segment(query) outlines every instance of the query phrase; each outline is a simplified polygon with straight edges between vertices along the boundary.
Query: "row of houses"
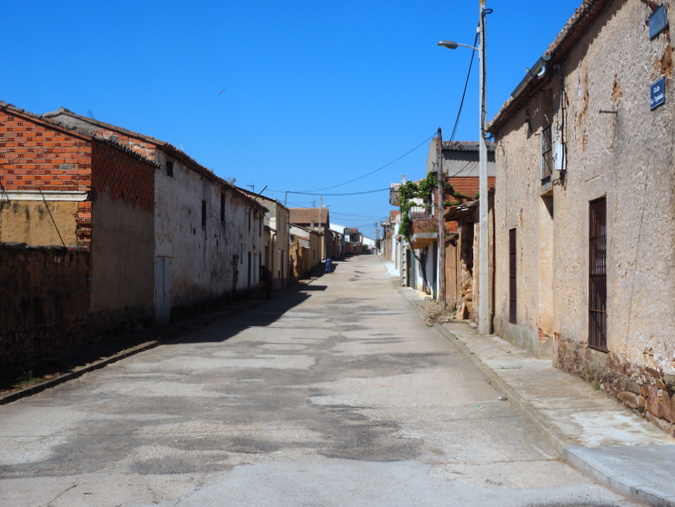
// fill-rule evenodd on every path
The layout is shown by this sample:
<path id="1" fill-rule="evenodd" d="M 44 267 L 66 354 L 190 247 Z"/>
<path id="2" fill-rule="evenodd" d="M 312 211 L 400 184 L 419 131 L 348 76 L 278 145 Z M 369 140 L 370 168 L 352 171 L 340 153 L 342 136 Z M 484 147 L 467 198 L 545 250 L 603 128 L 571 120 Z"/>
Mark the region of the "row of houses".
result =
<path id="1" fill-rule="evenodd" d="M 0 102 L 0 277 L 4 289 L 0 299 L 0 364 L 23 362 L 123 329 L 170 321 L 171 317 L 197 306 L 250 295 L 259 289 L 263 265 L 272 273 L 274 289 L 282 288 L 311 272 L 327 255 L 335 257 L 344 251 L 342 235 L 330 230 L 328 208 L 290 209 L 275 200 L 236 187 L 167 142 L 61 109 L 40 116 Z"/>
<path id="2" fill-rule="evenodd" d="M 675 103 L 670 95 L 673 75 L 672 1 L 586 0 L 524 77 L 487 128 L 492 137 L 494 188 L 489 198 L 489 316 L 493 332 L 570 373 L 596 385 L 675 436 L 675 209 Z M 460 317 L 477 321 L 477 285 L 473 261 L 479 249 L 474 202 L 465 202 L 443 207 L 448 238 L 445 245 L 448 281 L 454 268 L 459 278 L 447 286 L 447 300 L 458 308 Z M 387 255 L 401 265 L 405 284 L 434 292 L 415 275 L 410 250 L 420 260 L 423 236 L 415 223 L 408 241 L 397 234 L 398 212 L 385 225 Z M 443 164 L 447 182 L 452 180 L 452 172 Z M 452 153 L 452 147 L 443 143 L 443 153 Z M 437 243 L 427 247 L 438 252 Z M 394 196 L 401 185 L 393 187 Z"/>

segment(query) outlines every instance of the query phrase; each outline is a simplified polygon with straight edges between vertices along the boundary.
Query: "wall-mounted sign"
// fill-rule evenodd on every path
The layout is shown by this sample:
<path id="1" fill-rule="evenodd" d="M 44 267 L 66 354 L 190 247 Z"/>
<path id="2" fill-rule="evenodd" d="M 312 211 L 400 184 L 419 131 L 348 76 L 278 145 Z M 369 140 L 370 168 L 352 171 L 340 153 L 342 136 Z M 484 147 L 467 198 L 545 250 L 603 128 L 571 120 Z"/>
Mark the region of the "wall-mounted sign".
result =
<path id="1" fill-rule="evenodd" d="M 652 110 L 665 103 L 666 96 L 665 91 L 665 77 L 661 77 L 660 79 L 650 85 L 650 108 Z"/>
<path id="2" fill-rule="evenodd" d="M 668 25 L 668 21 L 666 9 L 665 4 L 661 4 L 652 14 L 649 19 L 649 34 L 651 40 L 658 35 Z"/>

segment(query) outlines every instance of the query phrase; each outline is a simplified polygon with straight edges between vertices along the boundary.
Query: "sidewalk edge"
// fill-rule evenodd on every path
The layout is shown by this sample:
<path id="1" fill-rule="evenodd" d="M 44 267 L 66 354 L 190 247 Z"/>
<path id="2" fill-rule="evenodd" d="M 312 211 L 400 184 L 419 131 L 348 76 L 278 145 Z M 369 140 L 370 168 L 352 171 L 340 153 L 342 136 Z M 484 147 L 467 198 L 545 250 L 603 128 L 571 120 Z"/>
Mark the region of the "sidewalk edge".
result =
<path id="1" fill-rule="evenodd" d="M 591 476 L 599 482 L 613 490 L 625 496 L 655 507 L 675 507 L 675 497 L 669 495 L 649 486 L 640 483 L 618 473 L 600 462 L 590 455 L 585 448 L 576 446 L 566 446 L 563 450 L 562 456 L 564 460 L 576 468 Z"/>

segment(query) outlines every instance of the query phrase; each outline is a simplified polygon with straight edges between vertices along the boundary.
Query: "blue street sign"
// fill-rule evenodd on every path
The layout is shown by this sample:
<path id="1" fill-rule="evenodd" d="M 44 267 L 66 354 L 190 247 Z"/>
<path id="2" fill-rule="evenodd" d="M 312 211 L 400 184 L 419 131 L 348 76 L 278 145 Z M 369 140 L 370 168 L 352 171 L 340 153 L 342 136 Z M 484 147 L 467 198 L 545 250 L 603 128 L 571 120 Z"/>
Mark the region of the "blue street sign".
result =
<path id="1" fill-rule="evenodd" d="M 668 20 L 667 15 L 665 4 L 661 4 L 652 14 L 649 19 L 649 36 L 651 40 L 658 35 L 668 24 Z"/>
<path id="2" fill-rule="evenodd" d="M 652 110 L 665 103 L 666 96 L 665 89 L 665 77 L 662 77 L 650 85 L 650 108 Z"/>

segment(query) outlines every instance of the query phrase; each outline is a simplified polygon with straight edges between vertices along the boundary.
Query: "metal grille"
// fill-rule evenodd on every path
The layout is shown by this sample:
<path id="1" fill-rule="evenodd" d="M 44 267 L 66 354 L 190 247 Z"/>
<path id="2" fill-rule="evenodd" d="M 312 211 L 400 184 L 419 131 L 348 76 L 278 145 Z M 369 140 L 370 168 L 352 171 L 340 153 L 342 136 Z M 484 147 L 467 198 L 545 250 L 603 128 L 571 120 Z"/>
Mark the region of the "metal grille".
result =
<path id="1" fill-rule="evenodd" d="M 589 336 L 588 343 L 589 347 L 607 352 L 606 332 L 607 324 L 606 304 L 607 298 L 606 275 L 607 258 L 606 225 L 606 199 L 602 198 L 590 202 L 589 239 Z"/>
<path id="2" fill-rule="evenodd" d="M 517 261 L 516 248 L 516 229 L 511 229 L 509 232 L 509 322 L 516 323 L 517 319 L 517 297 L 516 274 Z"/>
<path id="3" fill-rule="evenodd" d="M 543 129 L 541 136 L 541 179 L 549 178 L 553 171 L 553 156 L 552 133 L 552 129 L 551 126 Z"/>

